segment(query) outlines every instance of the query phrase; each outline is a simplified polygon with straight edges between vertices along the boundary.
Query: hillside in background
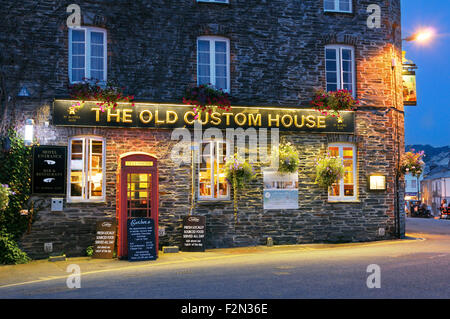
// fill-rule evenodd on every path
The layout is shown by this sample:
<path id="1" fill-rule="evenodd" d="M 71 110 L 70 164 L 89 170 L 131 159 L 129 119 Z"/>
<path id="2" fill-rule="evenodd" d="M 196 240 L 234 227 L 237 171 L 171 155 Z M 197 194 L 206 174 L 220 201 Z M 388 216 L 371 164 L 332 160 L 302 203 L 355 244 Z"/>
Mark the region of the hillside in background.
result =
<path id="1" fill-rule="evenodd" d="M 420 151 L 425 151 L 425 156 L 423 159 L 426 165 L 424 172 L 425 175 L 429 175 L 438 173 L 444 171 L 450 170 L 450 146 L 439 147 L 435 147 L 428 145 L 417 145 L 408 145 L 405 147 L 405 151 L 409 151 L 413 149 L 417 152 Z"/>

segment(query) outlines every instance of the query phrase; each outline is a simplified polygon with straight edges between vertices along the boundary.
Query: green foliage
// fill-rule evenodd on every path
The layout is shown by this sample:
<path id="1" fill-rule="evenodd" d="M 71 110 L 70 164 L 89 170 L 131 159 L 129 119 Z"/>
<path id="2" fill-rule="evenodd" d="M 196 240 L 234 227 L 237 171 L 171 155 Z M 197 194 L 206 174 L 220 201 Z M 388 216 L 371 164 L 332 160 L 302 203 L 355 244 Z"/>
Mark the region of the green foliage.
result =
<path id="1" fill-rule="evenodd" d="M 18 264 L 30 262 L 30 258 L 22 251 L 20 249 L 17 244 L 10 235 L 5 232 L 0 230 L 0 264 Z"/>
<path id="2" fill-rule="evenodd" d="M 4 184 L 0 184 L 0 212 L 4 210 L 8 207 L 9 201 L 9 196 L 13 194 L 14 194 L 10 189 L 8 185 Z"/>
<path id="3" fill-rule="evenodd" d="M 13 193 L 9 197 L 9 203 L 7 208 L 0 213 L 0 230 L 2 229 L 7 233 L 11 235 L 13 240 L 18 240 L 27 229 L 29 221 L 28 216 L 22 216 L 19 212 L 23 209 L 28 209 L 27 204 L 31 195 L 31 169 L 32 153 L 31 148 L 25 146 L 22 137 L 13 130 L 9 130 L 8 135 L 11 141 L 11 148 L 9 152 L 0 152 L 0 184 L 7 184 Z"/>
<path id="4" fill-rule="evenodd" d="M 333 157 L 328 155 L 321 158 L 317 161 L 316 166 L 316 177 L 315 182 L 321 187 L 327 188 L 329 187 L 344 176 L 345 170 L 342 161 L 342 159 L 338 157 Z"/>
<path id="5" fill-rule="evenodd" d="M 425 156 L 424 151 L 422 151 L 415 153 L 415 152 L 414 148 L 408 152 L 404 153 L 401 160 L 400 169 L 400 173 L 403 175 L 410 173 L 413 176 L 418 177 L 422 174 L 425 163 L 424 164 L 423 157 Z"/>
<path id="6" fill-rule="evenodd" d="M 93 255 L 93 246 L 90 246 L 86 248 L 86 254 L 89 258 L 90 257 Z"/>
<path id="7" fill-rule="evenodd" d="M 300 162 L 299 158 L 299 154 L 296 148 L 292 144 L 288 142 L 288 143 L 280 145 L 278 150 L 274 150 L 275 152 L 278 151 L 278 163 L 279 161 L 278 171 L 282 173 L 293 173 L 297 172 Z"/>

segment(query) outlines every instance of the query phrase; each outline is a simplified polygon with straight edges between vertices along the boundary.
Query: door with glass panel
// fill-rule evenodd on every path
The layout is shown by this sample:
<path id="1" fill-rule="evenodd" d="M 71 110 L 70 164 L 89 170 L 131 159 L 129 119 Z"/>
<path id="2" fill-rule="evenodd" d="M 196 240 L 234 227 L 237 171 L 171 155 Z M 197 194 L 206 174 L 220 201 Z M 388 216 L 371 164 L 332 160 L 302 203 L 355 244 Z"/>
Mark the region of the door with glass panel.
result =
<path id="1" fill-rule="evenodd" d="M 119 222 L 119 245 L 118 253 L 119 257 L 127 256 L 127 220 L 135 218 L 153 218 L 155 226 L 156 246 L 158 248 L 158 190 L 157 167 L 157 162 L 155 158 L 144 154 L 132 154 L 121 159 L 121 169 L 119 179 L 120 188 L 119 193 L 120 200 L 118 216 Z"/>

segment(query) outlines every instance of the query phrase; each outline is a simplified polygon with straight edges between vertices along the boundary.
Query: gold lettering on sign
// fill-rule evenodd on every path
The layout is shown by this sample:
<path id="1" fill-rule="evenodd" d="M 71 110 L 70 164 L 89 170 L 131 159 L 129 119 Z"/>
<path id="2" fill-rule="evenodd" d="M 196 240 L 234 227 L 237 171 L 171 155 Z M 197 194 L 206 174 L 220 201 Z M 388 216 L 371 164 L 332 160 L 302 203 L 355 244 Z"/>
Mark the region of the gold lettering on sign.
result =
<path id="1" fill-rule="evenodd" d="M 189 111 L 184 114 L 184 121 L 185 123 L 190 125 L 194 124 L 195 118 L 194 120 L 195 114 L 193 111 Z M 192 120 L 189 120 L 188 118 L 189 114 L 192 118 Z"/>
<path id="2" fill-rule="evenodd" d="M 121 122 L 120 121 L 120 115 L 121 111 L 119 108 L 115 114 L 111 113 L 111 109 L 107 109 L 107 122 L 110 122 L 111 121 L 111 117 L 115 117 L 117 123 Z"/>
<path id="3" fill-rule="evenodd" d="M 298 128 L 302 128 L 305 124 L 305 116 L 303 115 L 301 116 L 302 120 L 301 119 L 301 124 L 298 124 L 297 117 L 297 115 L 295 115 L 294 118 L 294 125 Z"/>
<path id="4" fill-rule="evenodd" d="M 99 115 L 101 110 L 99 109 L 101 108 L 92 108 L 91 111 L 95 111 L 96 113 L 96 122 L 99 122 L 100 120 Z"/>
<path id="5" fill-rule="evenodd" d="M 230 125 L 230 116 L 234 115 L 232 114 L 234 113 L 223 113 L 221 114 L 226 116 L 226 125 Z"/>
<path id="6" fill-rule="evenodd" d="M 214 125 L 220 125 L 221 122 L 220 113 L 216 112 L 213 112 L 211 115 L 211 123 Z"/>
<path id="7" fill-rule="evenodd" d="M 249 114 L 249 126 L 253 126 L 251 125 L 257 126 L 261 126 L 261 114 Z"/>
<path id="8" fill-rule="evenodd" d="M 243 126 L 247 122 L 247 118 L 246 118 L 245 114 L 241 113 L 237 113 L 234 118 L 235 123 L 239 125 L 239 126 Z M 243 119 L 239 120 L 239 118 L 240 117 Z"/>
<path id="9" fill-rule="evenodd" d="M 122 122 L 127 123 L 132 123 L 131 112 L 132 114 L 132 109 L 123 109 L 123 111 Z"/>
<path id="10" fill-rule="evenodd" d="M 276 123 L 276 127 L 279 127 L 279 120 L 280 122 L 279 114 L 277 114 L 275 119 L 272 119 L 272 114 L 269 113 L 268 116 L 268 126 L 270 127 L 272 126 L 272 122 L 275 122 Z"/>
<path id="11" fill-rule="evenodd" d="M 139 117 L 141 122 L 145 124 L 147 124 L 152 121 L 153 116 L 150 110 L 144 110 L 140 112 Z M 147 118 L 144 117 L 146 116 Z"/>
<path id="12" fill-rule="evenodd" d="M 306 118 L 306 123 L 307 121 L 306 126 L 309 128 L 314 128 L 316 126 L 315 117 L 312 115 L 308 115 Z"/>
<path id="13" fill-rule="evenodd" d="M 292 125 L 293 121 L 293 119 L 291 115 L 287 114 L 285 114 L 281 119 L 282 125 L 287 128 L 288 128 Z M 285 119 L 288 119 L 289 122 L 287 124 Z"/>
<path id="14" fill-rule="evenodd" d="M 166 122 L 163 120 L 159 120 L 159 112 L 157 109 L 155 112 L 155 124 L 163 124 Z"/>
<path id="15" fill-rule="evenodd" d="M 169 124 L 173 124 L 177 122 L 178 118 L 178 114 L 174 111 L 167 111 L 166 114 L 166 123 Z M 172 119 L 171 117 L 172 115 Z"/>
<path id="16" fill-rule="evenodd" d="M 199 115 L 198 119 L 202 125 L 204 125 L 208 123 L 209 119 L 209 113 L 207 112 L 201 112 Z M 204 120 L 202 120 L 202 114 L 205 114 L 205 116 Z"/>
<path id="17" fill-rule="evenodd" d="M 151 161 L 126 161 L 125 164 L 125 166 L 153 166 L 153 162 Z"/>
<path id="18" fill-rule="evenodd" d="M 320 128 L 326 128 L 325 117 L 326 116 L 318 116 L 317 119 L 317 127 Z"/>

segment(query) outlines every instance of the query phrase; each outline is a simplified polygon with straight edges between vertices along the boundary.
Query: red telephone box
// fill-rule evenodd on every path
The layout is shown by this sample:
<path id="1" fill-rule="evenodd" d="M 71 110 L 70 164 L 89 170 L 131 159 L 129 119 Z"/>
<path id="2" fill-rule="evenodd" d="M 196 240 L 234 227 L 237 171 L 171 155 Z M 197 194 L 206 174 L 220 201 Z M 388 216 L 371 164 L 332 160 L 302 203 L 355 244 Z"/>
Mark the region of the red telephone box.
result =
<path id="1" fill-rule="evenodd" d="M 143 153 L 124 154 L 120 159 L 119 186 L 119 199 L 117 215 L 118 223 L 118 257 L 120 258 L 128 256 L 127 229 L 127 220 L 132 218 L 141 217 L 153 218 L 155 227 L 155 238 L 156 250 L 158 253 L 158 208 L 159 204 L 158 187 L 158 176 L 157 159 L 150 155 Z"/>

